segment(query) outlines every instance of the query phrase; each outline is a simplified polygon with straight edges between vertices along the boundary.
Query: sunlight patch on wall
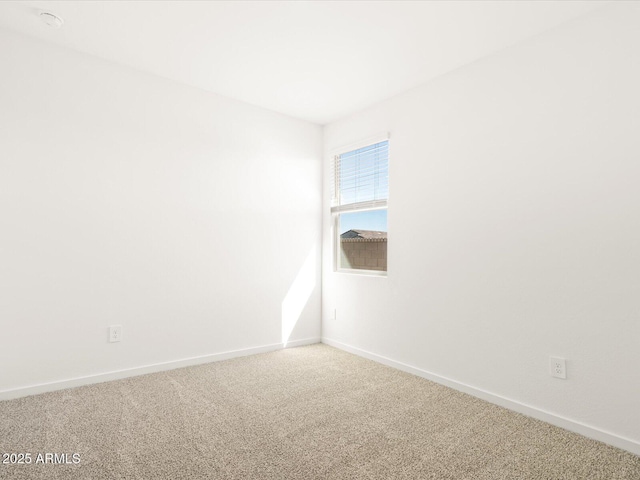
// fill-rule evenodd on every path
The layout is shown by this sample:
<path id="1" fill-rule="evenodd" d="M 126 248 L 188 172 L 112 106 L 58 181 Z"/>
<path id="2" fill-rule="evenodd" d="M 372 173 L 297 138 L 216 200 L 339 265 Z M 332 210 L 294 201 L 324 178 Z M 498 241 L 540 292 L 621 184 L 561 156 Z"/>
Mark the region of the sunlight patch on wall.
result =
<path id="1" fill-rule="evenodd" d="M 316 247 L 314 246 L 307 256 L 303 264 L 282 303 L 282 343 L 286 346 L 303 310 L 307 303 L 316 285 Z"/>

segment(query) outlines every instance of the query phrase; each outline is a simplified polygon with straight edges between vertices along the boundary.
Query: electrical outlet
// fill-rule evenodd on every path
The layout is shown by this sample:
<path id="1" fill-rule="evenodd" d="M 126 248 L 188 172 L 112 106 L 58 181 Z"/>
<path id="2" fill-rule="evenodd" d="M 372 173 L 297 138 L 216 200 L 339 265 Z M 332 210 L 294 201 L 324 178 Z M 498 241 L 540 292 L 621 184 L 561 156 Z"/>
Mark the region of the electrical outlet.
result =
<path id="1" fill-rule="evenodd" d="M 113 325 L 109 327 L 109 342 L 113 343 L 114 342 L 120 342 L 122 339 L 122 326 L 120 325 Z"/>
<path id="2" fill-rule="evenodd" d="M 550 375 L 557 378 L 566 379 L 566 363 L 565 359 L 558 357 L 550 357 L 549 361 L 549 365 Z"/>

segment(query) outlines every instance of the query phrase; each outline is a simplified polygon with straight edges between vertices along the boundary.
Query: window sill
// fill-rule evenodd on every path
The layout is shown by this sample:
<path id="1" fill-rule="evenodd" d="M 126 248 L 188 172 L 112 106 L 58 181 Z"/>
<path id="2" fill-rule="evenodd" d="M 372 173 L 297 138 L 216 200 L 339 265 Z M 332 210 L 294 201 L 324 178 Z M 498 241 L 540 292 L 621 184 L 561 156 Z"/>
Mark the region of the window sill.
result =
<path id="1" fill-rule="evenodd" d="M 388 278 L 388 272 L 384 271 L 357 269 L 338 269 L 333 271 L 335 272 L 333 273 L 352 276 L 362 276 L 382 278 Z"/>

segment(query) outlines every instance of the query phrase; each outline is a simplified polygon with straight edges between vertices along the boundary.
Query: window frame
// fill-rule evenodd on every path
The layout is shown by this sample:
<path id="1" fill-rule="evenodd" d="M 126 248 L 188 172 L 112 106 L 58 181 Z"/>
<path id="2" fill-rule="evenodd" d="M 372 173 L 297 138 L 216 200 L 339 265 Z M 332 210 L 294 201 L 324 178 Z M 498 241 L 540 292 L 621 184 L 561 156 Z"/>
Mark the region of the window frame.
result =
<path id="1" fill-rule="evenodd" d="M 332 237 L 333 269 L 334 273 L 367 276 L 371 276 L 384 278 L 388 277 L 389 263 L 387 259 L 387 269 L 383 271 L 379 270 L 374 270 L 350 268 L 345 268 L 340 266 L 341 247 L 340 238 L 340 215 L 345 214 L 379 210 L 386 210 L 388 216 L 389 196 L 388 194 L 386 201 L 382 204 L 364 208 L 358 207 L 358 203 L 351 204 L 352 208 L 344 208 L 342 205 L 337 211 L 333 211 L 333 205 L 331 208 L 332 225 L 333 233 Z M 344 154 L 369 146 L 386 141 L 388 142 L 389 158 L 391 146 L 390 135 L 386 133 L 368 138 L 368 139 L 336 149 L 331 153 L 331 177 L 333 193 L 338 195 L 340 194 L 337 182 L 337 157 Z M 387 245 L 388 243 L 389 233 L 387 230 Z M 334 202 L 333 197 L 330 202 Z"/>

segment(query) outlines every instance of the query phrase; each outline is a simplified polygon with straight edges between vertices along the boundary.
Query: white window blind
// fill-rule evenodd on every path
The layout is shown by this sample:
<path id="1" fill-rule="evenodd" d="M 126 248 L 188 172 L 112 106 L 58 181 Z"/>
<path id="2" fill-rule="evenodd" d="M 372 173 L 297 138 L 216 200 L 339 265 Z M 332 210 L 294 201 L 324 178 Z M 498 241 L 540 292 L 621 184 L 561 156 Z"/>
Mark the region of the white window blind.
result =
<path id="1" fill-rule="evenodd" d="M 332 212 L 337 212 L 378 208 L 386 207 L 388 198 L 388 175 L 389 143 L 387 140 L 335 156 L 333 165 L 334 177 L 332 196 Z"/>

